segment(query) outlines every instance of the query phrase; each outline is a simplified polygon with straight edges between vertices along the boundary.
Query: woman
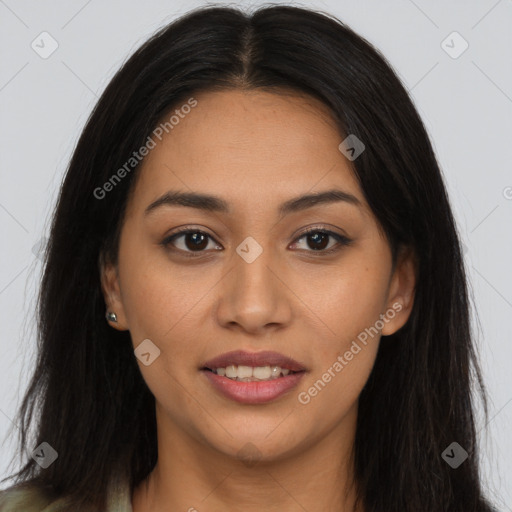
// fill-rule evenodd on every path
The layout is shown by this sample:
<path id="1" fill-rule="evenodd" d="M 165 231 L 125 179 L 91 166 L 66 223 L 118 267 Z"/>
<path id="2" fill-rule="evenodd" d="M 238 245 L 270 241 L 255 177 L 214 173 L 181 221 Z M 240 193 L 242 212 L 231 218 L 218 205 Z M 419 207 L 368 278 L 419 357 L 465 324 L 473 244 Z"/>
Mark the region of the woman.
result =
<path id="1" fill-rule="evenodd" d="M 21 449 L 29 452 L 28 461 L 15 476 L 17 484 L 2 493 L 0 510 L 54 511 L 283 510 L 382 512 L 491 511 L 480 485 L 471 385 L 475 382 L 485 405 L 485 396 L 471 338 L 465 271 L 457 232 L 439 167 L 423 124 L 403 86 L 381 54 L 337 19 L 305 9 L 281 6 L 260 9 L 250 15 L 233 8 L 210 7 L 194 11 L 164 28 L 135 52 L 109 84 L 88 121 L 69 166 L 54 217 L 39 301 L 40 346 L 37 367 L 19 413 Z M 28 426 L 39 417 L 35 441 L 28 440 Z"/>

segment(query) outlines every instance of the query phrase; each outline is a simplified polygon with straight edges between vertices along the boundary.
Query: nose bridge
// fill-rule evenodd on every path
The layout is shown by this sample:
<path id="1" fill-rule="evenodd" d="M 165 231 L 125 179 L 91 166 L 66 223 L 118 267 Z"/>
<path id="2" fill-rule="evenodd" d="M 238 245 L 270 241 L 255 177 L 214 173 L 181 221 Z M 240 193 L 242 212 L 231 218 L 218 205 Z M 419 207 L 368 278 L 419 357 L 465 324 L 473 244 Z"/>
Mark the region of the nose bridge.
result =
<path id="1" fill-rule="evenodd" d="M 276 257 L 276 252 L 273 248 L 266 246 L 267 242 L 260 243 L 252 237 L 247 237 L 237 246 L 232 271 L 228 273 L 226 282 L 221 295 L 218 313 L 220 322 L 224 324 L 236 323 L 245 329 L 255 331 L 269 324 L 277 324 L 286 322 L 289 317 L 289 306 L 285 291 L 282 284 L 276 275 L 279 264 Z"/>
<path id="2" fill-rule="evenodd" d="M 243 299 L 245 295 L 249 296 L 250 300 L 255 300 L 266 299 L 267 303 L 273 294 L 275 285 L 275 277 L 269 269 L 276 266 L 275 256 L 275 251 L 268 245 L 268 241 L 260 244 L 257 240 L 252 237 L 247 237 L 236 249 L 238 261 L 235 258 L 234 280 L 235 278 L 235 290 L 240 299 Z"/>

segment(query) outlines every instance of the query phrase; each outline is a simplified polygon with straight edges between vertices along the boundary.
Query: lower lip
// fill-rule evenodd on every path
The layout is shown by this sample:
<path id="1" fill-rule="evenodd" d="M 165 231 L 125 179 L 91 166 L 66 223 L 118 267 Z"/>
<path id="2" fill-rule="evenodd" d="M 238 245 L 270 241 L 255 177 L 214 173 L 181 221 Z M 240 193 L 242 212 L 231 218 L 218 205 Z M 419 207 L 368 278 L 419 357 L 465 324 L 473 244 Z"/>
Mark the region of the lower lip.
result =
<path id="1" fill-rule="evenodd" d="M 269 402 L 281 396 L 297 386 L 304 374 L 304 371 L 291 374 L 274 379 L 260 382 L 256 381 L 246 382 L 233 380 L 207 370 L 202 370 L 214 388 L 226 397 L 231 399 L 239 403 L 250 404 L 261 404 Z"/>

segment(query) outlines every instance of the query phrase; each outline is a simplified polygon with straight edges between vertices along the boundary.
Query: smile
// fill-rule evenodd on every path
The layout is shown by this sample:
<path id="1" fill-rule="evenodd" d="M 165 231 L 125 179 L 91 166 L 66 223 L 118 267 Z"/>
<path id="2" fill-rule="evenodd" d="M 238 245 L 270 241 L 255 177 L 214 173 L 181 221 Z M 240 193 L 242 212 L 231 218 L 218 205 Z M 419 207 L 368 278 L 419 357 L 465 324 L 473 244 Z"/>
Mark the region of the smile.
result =
<path id="1" fill-rule="evenodd" d="M 291 373 L 297 373 L 287 369 L 276 365 L 272 366 L 262 366 L 254 367 L 242 365 L 231 365 L 209 370 L 219 375 L 233 380 L 245 382 L 274 380 L 283 376 L 286 376 Z"/>
<path id="2" fill-rule="evenodd" d="M 306 372 L 306 367 L 292 358 L 273 351 L 251 352 L 239 350 L 222 354 L 202 364 L 199 369 L 204 376 L 208 379 L 208 383 L 222 396 L 236 402 L 246 404 L 263 404 L 275 400 L 295 388 Z"/>

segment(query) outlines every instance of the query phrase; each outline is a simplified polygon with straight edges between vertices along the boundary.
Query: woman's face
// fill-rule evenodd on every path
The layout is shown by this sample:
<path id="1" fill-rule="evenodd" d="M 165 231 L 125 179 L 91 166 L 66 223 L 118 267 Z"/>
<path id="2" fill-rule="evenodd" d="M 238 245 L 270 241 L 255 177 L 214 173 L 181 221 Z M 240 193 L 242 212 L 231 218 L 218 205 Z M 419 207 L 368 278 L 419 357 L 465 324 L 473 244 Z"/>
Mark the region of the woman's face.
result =
<path id="1" fill-rule="evenodd" d="M 358 398 L 374 364 L 381 334 L 392 334 L 406 322 L 411 308 L 414 283 L 412 261 L 402 257 L 393 274 L 390 246 L 381 234 L 350 167 L 351 163 L 338 148 L 343 139 L 323 105 L 311 98 L 234 90 L 196 95 L 197 104 L 161 137 L 147 155 L 129 203 L 121 235 L 117 268 L 107 266 L 102 277 L 107 306 L 118 315 L 117 329 L 129 329 L 135 350 L 144 341 L 137 359 L 141 373 L 155 397 L 160 440 L 165 433 L 222 455 L 275 460 L 306 450 L 323 439 L 353 439 Z M 220 355 L 239 350 L 253 354 L 271 350 L 301 363 L 304 372 L 265 383 L 237 382 L 204 369 L 205 363 Z M 179 193 L 209 195 L 217 199 L 185 204 L 159 198 Z M 339 190 L 319 201 L 298 198 Z M 171 236 L 186 228 L 193 234 Z M 266 366 L 265 361 L 242 366 Z M 227 383 L 227 395 L 217 389 Z M 256 374 L 266 376 L 267 368 Z"/>

